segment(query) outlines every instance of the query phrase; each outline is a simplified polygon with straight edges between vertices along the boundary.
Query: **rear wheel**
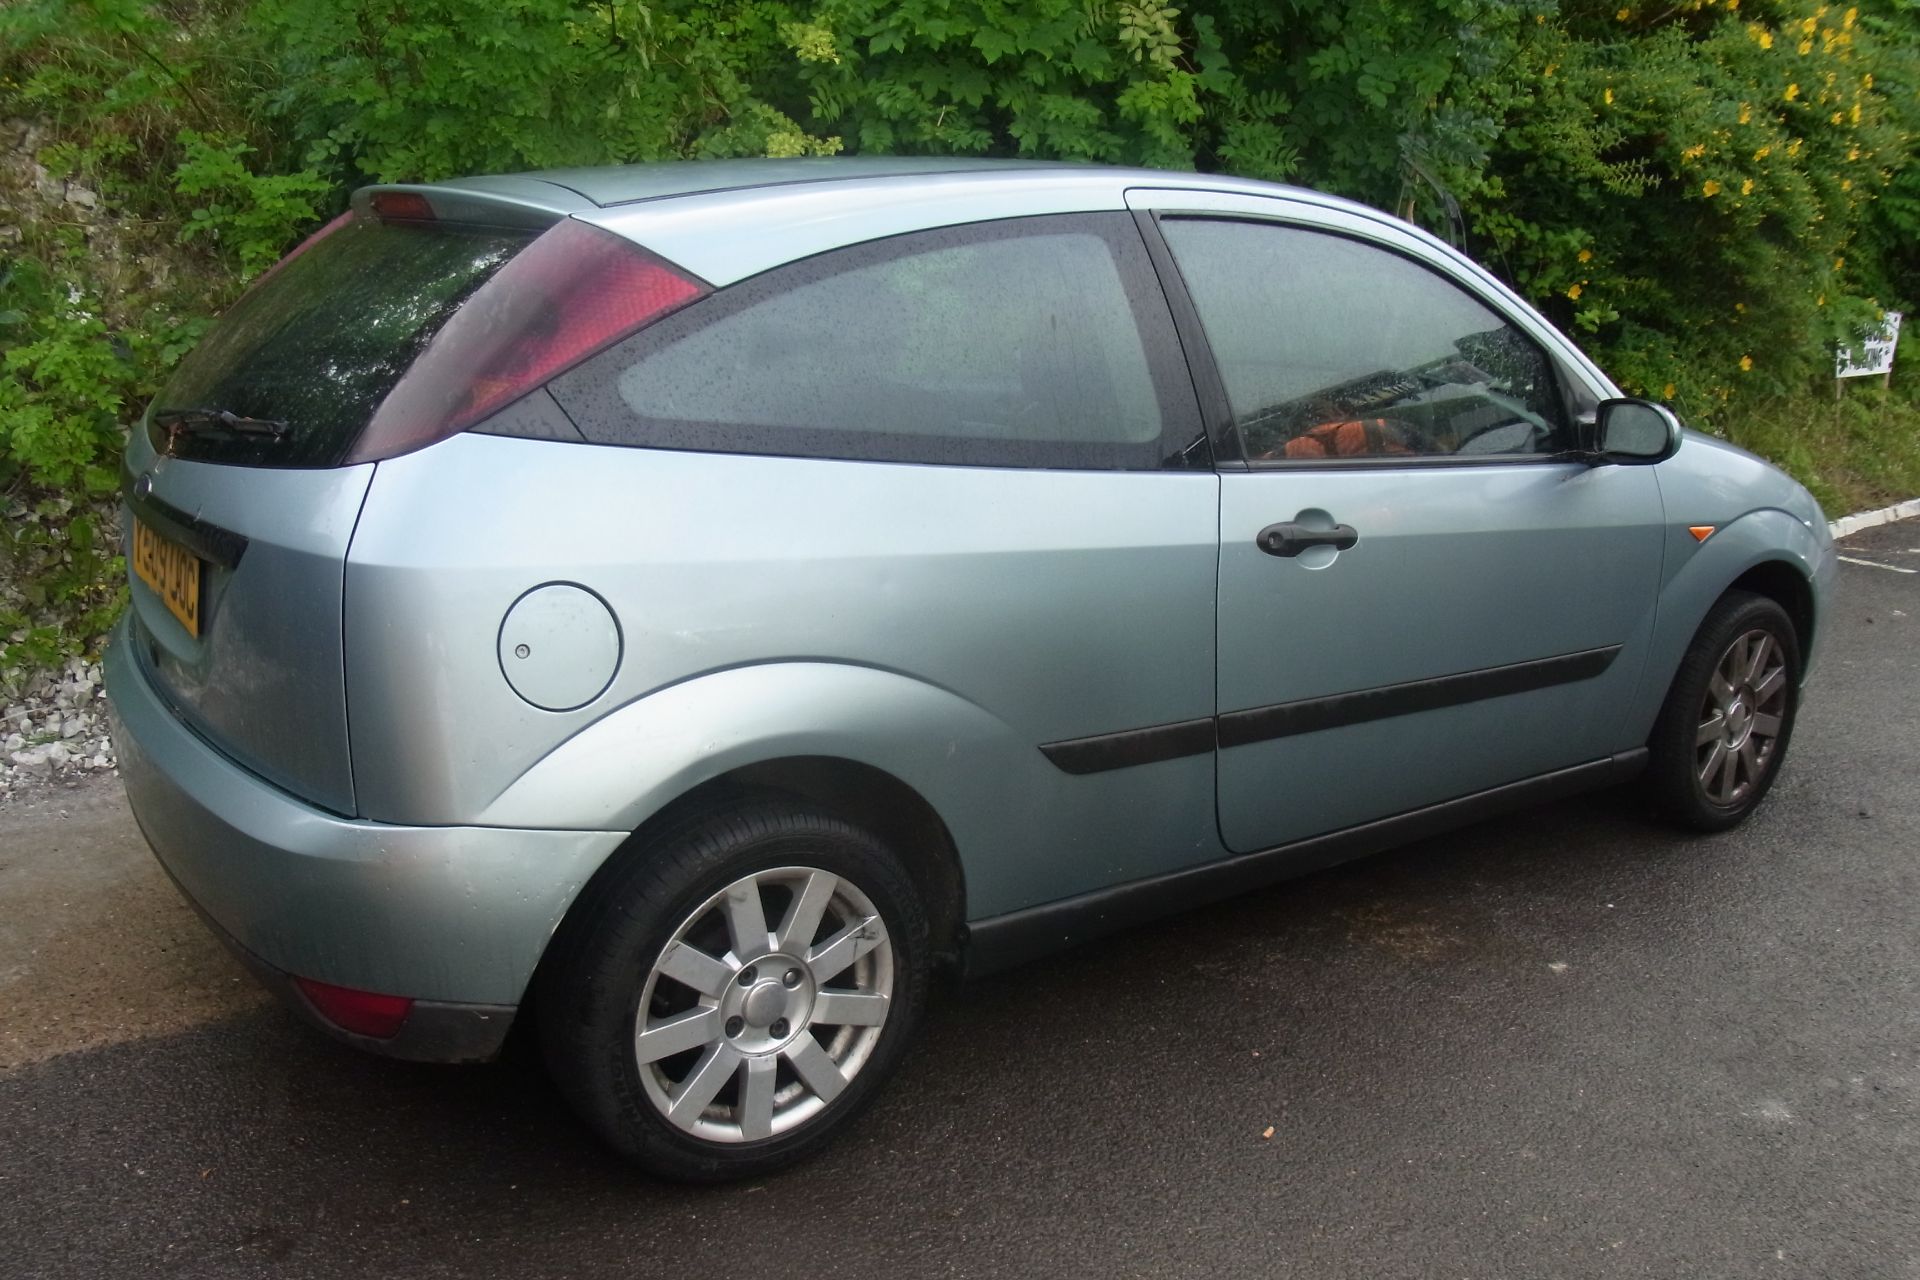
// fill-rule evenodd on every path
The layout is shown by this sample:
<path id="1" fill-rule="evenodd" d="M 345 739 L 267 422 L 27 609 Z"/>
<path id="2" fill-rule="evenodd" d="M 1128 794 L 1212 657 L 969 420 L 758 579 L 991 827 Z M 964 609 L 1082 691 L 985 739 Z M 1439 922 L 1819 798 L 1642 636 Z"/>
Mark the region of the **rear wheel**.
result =
<path id="1" fill-rule="evenodd" d="M 1797 633 L 1783 609 L 1771 599 L 1743 592 L 1729 592 L 1710 611 L 1680 667 L 1650 739 L 1649 783 L 1662 810 L 1683 825 L 1699 831 L 1723 831 L 1743 821 L 1764 797 L 1776 777 L 1788 745 L 1796 713 L 1801 664 Z"/>
<path id="2" fill-rule="evenodd" d="M 714 1181 L 765 1173 L 811 1154 L 868 1102 L 900 1056 L 925 1001 L 928 923 L 900 860 L 872 836 L 835 818 L 775 801 L 750 801 L 679 825 L 633 855 L 591 893 L 544 982 L 541 1029 L 551 1071 L 577 1109 L 613 1147 L 652 1173 L 683 1180 Z"/>

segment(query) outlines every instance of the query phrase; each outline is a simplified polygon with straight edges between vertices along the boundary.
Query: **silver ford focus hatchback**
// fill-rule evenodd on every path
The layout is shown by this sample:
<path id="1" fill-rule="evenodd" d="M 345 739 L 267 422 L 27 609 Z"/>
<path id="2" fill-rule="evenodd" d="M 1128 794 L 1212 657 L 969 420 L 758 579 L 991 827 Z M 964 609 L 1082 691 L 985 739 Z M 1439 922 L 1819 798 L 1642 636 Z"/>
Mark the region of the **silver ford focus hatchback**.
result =
<path id="1" fill-rule="evenodd" d="M 563 1092 L 609 1144 L 656 1174 L 708 1180 L 764 1172 L 816 1148 L 856 1114 L 900 1058 L 937 969 L 976 973 L 1508 808 L 1633 777 L 1688 827 L 1730 828 L 1757 806 L 1782 764 L 1837 563 L 1818 505 L 1784 474 L 1621 393 L 1574 345 L 1475 263 L 1394 217 L 1307 191 L 1193 174 L 910 159 L 655 165 L 372 188 L 259 282 L 183 363 L 128 444 L 125 527 L 133 604 L 112 640 L 107 675 L 128 796 L 159 859 L 212 925 L 291 1006 L 342 1040 L 399 1058 L 486 1060 L 525 1011 Z"/>

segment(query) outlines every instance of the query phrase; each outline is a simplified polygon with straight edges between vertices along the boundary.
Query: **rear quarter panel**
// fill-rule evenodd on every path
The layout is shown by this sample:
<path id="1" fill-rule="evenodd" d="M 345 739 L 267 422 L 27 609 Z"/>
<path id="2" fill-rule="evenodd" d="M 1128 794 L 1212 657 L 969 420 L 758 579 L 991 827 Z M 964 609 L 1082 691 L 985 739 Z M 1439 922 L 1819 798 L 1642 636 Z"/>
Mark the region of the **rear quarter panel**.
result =
<path id="1" fill-rule="evenodd" d="M 347 568 L 348 700 L 362 813 L 379 821 L 628 830 L 684 790 L 739 765 L 794 755 L 838 755 L 883 769 L 922 793 L 946 822 L 959 849 L 975 916 L 1216 857 L 1210 755 L 1075 778 L 1056 769 L 1037 749 L 1044 742 L 1212 715 L 1218 478 L 1210 474 L 1002 470 L 671 452 L 464 435 L 378 467 Z M 502 676 L 496 643 L 503 613 L 529 586 L 556 580 L 581 582 L 614 608 L 624 639 L 624 660 L 608 691 L 578 711 L 542 711 L 517 698 Z"/>

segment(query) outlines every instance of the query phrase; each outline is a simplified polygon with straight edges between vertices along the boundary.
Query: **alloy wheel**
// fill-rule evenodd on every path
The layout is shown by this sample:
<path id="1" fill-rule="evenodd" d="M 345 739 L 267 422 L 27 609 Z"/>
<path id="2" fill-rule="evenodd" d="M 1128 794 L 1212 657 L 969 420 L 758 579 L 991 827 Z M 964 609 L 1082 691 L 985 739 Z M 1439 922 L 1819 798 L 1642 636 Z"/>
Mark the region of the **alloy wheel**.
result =
<path id="1" fill-rule="evenodd" d="M 1769 769 L 1783 728 L 1788 699 L 1787 656 L 1769 630 L 1755 628 L 1736 637 L 1723 652 L 1710 677 L 1695 736 L 1696 773 L 1703 795 L 1713 804 L 1732 808 L 1745 800 Z"/>
<path id="2" fill-rule="evenodd" d="M 885 924 L 869 897 L 847 879 L 816 868 L 790 866 L 747 874 L 708 899 L 680 924 L 654 963 L 640 996 L 633 1046 L 646 1096 L 674 1127 L 709 1142 L 740 1143 L 781 1135 L 819 1114 L 840 1095 L 872 1056 L 891 1009 L 895 960 Z"/>

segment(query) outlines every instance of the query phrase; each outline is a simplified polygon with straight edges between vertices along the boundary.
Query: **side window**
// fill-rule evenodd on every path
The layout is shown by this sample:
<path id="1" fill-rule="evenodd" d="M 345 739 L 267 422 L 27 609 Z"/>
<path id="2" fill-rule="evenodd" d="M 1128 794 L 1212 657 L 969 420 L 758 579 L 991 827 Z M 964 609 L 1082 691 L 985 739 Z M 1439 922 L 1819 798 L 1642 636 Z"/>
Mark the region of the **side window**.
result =
<path id="1" fill-rule="evenodd" d="M 1570 444 L 1565 412 L 1548 358 L 1532 340 L 1440 273 L 1389 251 L 1335 235 L 1266 223 L 1171 217 L 1161 225 L 1215 355 L 1233 415 L 1250 463 L 1341 457 L 1520 455 L 1556 452 Z"/>
<path id="2" fill-rule="evenodd" d="M 1124 214 L 1034 218 L 912 234 L 826 254 L 730 287 L 611 350 L 553 384 L 554 392 L 590 440 L 674 448 L 982 465 L 1155 468 L 1177 455 L 1200 431 L 1179 349 L 1136 229 Z"/>

